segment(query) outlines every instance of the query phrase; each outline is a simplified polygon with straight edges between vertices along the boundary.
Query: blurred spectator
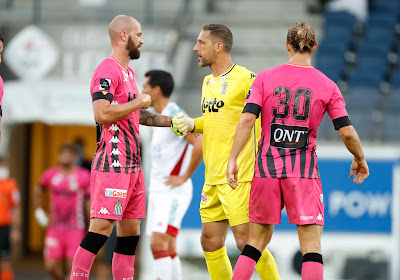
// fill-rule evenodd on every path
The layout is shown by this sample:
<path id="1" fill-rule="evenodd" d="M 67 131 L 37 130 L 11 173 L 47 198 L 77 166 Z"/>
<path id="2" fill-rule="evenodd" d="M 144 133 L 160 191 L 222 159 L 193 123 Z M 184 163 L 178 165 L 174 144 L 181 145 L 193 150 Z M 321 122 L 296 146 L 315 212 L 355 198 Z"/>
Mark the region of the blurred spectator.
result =
<path id="1" fill-rule="evenodd" d="M 9 169 L 7 160 L 0 158 L 0 235 L 0 280 L 14 280 L 14 275 L 12 268 L 10 258 L 10 243 L 15 246 L 20 240 L 21 236 L 20 229 L 21 224 L 20 205 L 20 198 L 18 188 L 16 181 L 9 176 Z"/>
<path id="2" fill-rule="evenodd" d="M 368 15 L 368 0 L 354 0 L 350 1 L 346 0 L 333 0 L 325 7 L 330 11 L 344 11 L 348 12 L 356 17 L 358 21 L 365 22 L 366 19 Z"/>
<path id="3" fill-rule="evenodd" d="M 74 141 L 74 145 L 76 149 L 77 155 L 77 165 L 86 169 L 90 171 L 91 167 L 91 161 L 88 161 L 85 157 L 85 144 L 83 140 L 84 139 L 78 138 Z"/>
<path id="4" fill-rule="evenodd" d="M 325 11 L 325 7 L 327 3 L 331 1 L 332 0 L 319 0 L 313 5 L 309 5 L 308 8 L 308 12 L 311 13 L 321 13 Z"/>

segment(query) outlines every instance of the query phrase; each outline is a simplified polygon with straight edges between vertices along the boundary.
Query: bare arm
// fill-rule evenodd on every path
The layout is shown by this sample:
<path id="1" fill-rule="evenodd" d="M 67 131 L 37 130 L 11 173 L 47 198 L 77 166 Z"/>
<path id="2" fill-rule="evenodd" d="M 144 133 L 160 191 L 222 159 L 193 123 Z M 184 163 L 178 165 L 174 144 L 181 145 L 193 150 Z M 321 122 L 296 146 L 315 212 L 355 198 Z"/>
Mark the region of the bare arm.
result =
<path id="1" fill-rule="evenodd" d="M 145 94 L 139 94 L 135 99 L 125 103 L 116 105 L 111 105 L 109 100 L 103 99 L 98 99 L 93 102 L 93 107 L 94 115 L 95 119 L 98 124 L 105 124 L 112 123 L 121 119 L 125 117 L 131 113 L 139 109 L 144 108 L 148 108 L 151 103 L 151 99 L 149 95 Z"/>
<path id="2" fill-rule="evenodd" d="M 202 136 L 197 136 L 197 137 L 192 134 L 187 134 L 185 137 L 189 144 L 193 145 L 193 149 L 190 163 L 186 172 L 183 176 L 170 176 L 166 177 L 166 184 L 172 186 L 172 188 L 176 187 L 184 183 L 193 175 L 200 163 L 202 159 Z"/>
<path id="3" fill-rule="evenodd" d="M 238 124 L 235 135 L 231 152 L 228 162 L 227 173 L 226 173 L 228 184 L 235 190 L 237 185 L 239 168 L 236 162 L 236 160 L 248 139 L 254 126 L 257 116 L 252 113 L 243 113 Z"/>
<path id="4" fill-rule="evenodd" d="M 157 127 L 170 127 L 171 123 L 172 117 L 159 114 L 151 112 L 151 111 L 143 109 L 141 109 L 140 112 L 140 122 L 138 122 L 142 125 Z"/>
<path id="5" fill-rule="evenodd" d="M 340 128 L 339 130 L 342 140 L 346 147 L 354 156 L 354 158 L 351 166 L 350 177 L 354 177 L 354 183 L 361 184 L 369 175 L 369 171 L 368 167 L 361 145 L 360 140 L 356 131 L 352 125 L 351 125 Z"/>
<path id="6" fill-rule="evenodd" d="M 34 208 L 41 208 L 42 206 L 42 202 L 43 188 L 39 185 L 35 187 L 32 194 L 33 197 L 32 198 Z"/>

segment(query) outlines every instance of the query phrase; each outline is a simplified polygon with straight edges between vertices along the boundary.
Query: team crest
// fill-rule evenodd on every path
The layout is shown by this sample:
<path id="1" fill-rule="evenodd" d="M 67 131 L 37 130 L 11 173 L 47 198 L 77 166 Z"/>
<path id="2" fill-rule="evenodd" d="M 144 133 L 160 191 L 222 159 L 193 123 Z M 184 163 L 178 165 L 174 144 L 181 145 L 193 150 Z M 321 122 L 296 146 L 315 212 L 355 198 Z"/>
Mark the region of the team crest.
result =
<path id="1" fill-rule="evenodd" d="M 201 198 L 201 202 L 205 202 L 203 203 L 207 202 L 208 197 L 207 194 L 203 193 L 202 192 Z"/>
<path id="2" fill-rule="evenodd" d="M 118 215 L 121 216 L 122 214 L 122 210 L 123 208 L 122 203 L 119 199 L 115 204 L 114 211 L 114 215 Z"/>
<path id="3" fill-rule="evenodd" d="M 228 82 L 225 81 L 222 86 L 221 88 L 220 95 L 225 95 L 228 87 Z"/>

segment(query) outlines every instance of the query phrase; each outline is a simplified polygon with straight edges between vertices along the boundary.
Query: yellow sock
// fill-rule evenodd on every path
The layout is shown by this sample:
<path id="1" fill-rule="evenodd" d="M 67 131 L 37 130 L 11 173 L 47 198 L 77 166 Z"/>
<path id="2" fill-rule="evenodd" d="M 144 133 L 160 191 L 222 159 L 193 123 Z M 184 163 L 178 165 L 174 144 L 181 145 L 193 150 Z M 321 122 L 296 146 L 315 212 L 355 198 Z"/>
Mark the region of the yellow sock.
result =
<path id="1" fill-rule="evenodd" d="M 266 247 L 256 265 L 256 269 L 259 275 L 262 280 L 279 280 L 280 278 L 278 270 L 274 258 L 267 248 Z"/>
<path id="2" fill-rule="evenodd" d="M 232 267 L 229 259 L 227 254 L 227 250 L 225 246 L 224 247 L 215 251 L 211 252 L 206 252 L 204 251 L 205 258 L 211 280 L 231 280 L 232 276 Z"/>

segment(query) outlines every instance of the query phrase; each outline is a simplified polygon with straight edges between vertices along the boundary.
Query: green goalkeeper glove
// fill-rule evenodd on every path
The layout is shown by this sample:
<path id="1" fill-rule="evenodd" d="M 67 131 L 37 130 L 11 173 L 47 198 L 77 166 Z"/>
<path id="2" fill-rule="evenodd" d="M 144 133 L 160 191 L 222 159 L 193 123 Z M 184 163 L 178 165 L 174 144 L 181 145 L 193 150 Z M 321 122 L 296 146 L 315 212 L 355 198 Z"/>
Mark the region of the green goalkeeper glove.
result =
<path id="1" fill-rule="evenodd" d="M 194 123 L 192 119 L 188 117 L 185 117 L 183 113 L 177 113 L 172 119 L 171 126 L 174 132 L 177 136 L 182 136 L 188 133 L 189 132 L 193 131 L 194 127 Z"/>

